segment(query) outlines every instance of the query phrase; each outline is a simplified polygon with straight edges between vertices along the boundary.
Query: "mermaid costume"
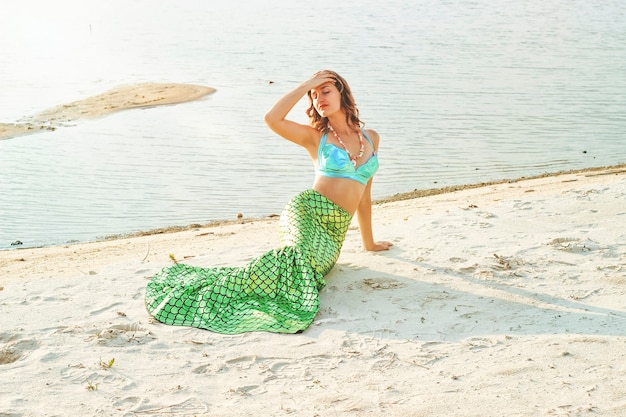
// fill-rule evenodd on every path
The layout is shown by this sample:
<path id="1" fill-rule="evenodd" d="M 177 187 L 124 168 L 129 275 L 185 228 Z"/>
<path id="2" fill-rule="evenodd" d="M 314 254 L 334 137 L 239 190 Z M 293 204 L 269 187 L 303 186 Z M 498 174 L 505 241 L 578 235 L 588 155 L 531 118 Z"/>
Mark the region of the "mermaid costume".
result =
<path id="1" fill-rule="evenodd" d="M 339 256 L 344 239 L 352 218 L 350 213 L 311 188 L 295 196 L 284 209 L 279 220 L 281 247 L 269 251 L 240 267 L 219 267 L 207 268 L 178 264 L 163 269 L 153 277 L 147 286 L 145 298 L 147 310 L 159 321 L 171 325 L 190 326 L 225 334 L 233 334 L 254 331 L 265 331 L 281 333 L 295 333 L 305 330 L 313 321 L 319 309 L 319 292 L 325 285 L 324 276 L 330 272 Z M 350 178 L 365 184 L 377 170 L 378 162 L 376 152 L 363 164 L 355 169 L 345 151 L 332 144 L 326 144 L 326 132 L 321 139 L 318 154 L 318 174 L 333 177 Z"/>

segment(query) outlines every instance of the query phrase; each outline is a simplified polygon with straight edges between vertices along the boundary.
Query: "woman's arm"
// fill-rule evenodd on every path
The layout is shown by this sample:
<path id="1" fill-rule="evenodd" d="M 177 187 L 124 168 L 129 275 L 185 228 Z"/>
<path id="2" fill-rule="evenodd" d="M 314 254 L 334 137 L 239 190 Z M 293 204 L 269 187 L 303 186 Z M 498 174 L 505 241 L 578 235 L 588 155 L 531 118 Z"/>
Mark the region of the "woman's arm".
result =
<path id="1" fill-rule="evenodd" d="M 370 179 L 367 184 L 356 210 L 363 244 L 365 249 L 369 251 L 377 251 L 388 250 L 393 244 L 387 241 L 375 242 L 373 238 L 371 215 L 372 208 L 371 197 L 371 193 L 372 179 Z M 373 130 L 368 130 L 367 133 L 372 140 L 375 152 L 378 152 L 380 138 L 377 132 Z"/>
<path id="2" fill-rule="evenodd" d="M 373 237 L 371 217 L 371 190 L 372 180 L 370 179 L 366 186 L 365 190 L 357 208 L 357 216 L 364 249 L 368 251 L 377 251 L 388 250 L 393 244 L 390 242 L 385 241 L 375 242 Z"/>
<path id="3" fill-rule="evenodd" d="M 302 83 L 293 90 L 285 95 L 276 102 L 265 115 L 264 119 L 266 123 L 274 132 L 288 140 L 307 148 L 317 146 L 316 141 L 318 136 L 318 132 L 314 128 L 285 119 L 288 114 L 292 109 L 307 92 L 316 87 L 327 82 L 334 82 L 334 79 L 323 73 L 319 73 Z"/>

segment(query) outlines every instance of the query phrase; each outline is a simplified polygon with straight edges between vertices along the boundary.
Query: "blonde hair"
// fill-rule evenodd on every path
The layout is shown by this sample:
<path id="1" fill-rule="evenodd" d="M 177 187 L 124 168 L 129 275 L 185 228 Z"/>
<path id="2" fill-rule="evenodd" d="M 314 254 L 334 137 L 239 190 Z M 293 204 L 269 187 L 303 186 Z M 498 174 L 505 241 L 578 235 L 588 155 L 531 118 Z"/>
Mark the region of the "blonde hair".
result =
<path id="1" fill-rule="evenodd" d="M 341 108 L 345 111 L 347 124 L 356 130 L 361 128 L 364 124 L 359 118 L 359 112 L 350 88 L 346 80 L 334 71 L 323 71 L 329 73 L 331 77 L 335 79 L 334 85 L 338 90 L 341 96 Z M 313 99 L 311 95 L 311 90 L 307 94 L 309 101 L 309 108 L 305 111 L 309 118 L 309 124 L 316 129 L 320 131 L 325 131 L 328 127 L 328 117 L 323 117 L 318 113 L 313 104 Z"/>

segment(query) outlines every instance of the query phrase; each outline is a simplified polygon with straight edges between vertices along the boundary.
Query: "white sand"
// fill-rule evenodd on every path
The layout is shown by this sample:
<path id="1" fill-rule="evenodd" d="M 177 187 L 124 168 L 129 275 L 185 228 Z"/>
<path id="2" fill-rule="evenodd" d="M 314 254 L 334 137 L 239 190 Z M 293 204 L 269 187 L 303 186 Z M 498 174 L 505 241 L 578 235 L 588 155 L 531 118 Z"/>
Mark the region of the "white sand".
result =
<path id="1" fill-rule="evenodd" d="M 534 179 L 379 205 L 374 208 L 375 236 L 396 243 L 388 253 L 363 253 L 357 228 L 350 229 L 341 257 L 321 294 L 322 310 L 313 325 L 301 335 L 254 333 L 231 336 L 150 322 L 143 300 L 146 281 L 159 269 L 170 264 L 169 254 L 194 265 L 211 266 L 241 264 L 278 244 L 276 219 L 65 247 L 0 251 L 0 416 L 259 416 L 626 416 L 626 173 L 623 169 Z"/>

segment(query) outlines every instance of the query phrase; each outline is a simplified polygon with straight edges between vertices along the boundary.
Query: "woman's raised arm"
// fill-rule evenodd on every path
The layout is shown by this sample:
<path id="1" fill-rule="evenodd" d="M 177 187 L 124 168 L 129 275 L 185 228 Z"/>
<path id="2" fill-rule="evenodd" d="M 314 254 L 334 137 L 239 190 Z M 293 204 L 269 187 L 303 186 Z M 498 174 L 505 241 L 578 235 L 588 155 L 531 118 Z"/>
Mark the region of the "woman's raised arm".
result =
<path id="1" fill-rule="evenodd" d="M 310 126 L 294 122 L 286 119 L 287 115 L 305 94 L 312 89 L 327 82 L 334 82 L 334 78 L 330 77 L 322 72 L 314 75 L 309 79 L 299 85 L 293 90 L 282 97 L 273 105 L 265 115 L 264 119 L 266 123 L 274 132 L 288 140 L 307 148 L 312 146 L 316 146 L 316 141 L 318 136 L 318 132 Z"/>

